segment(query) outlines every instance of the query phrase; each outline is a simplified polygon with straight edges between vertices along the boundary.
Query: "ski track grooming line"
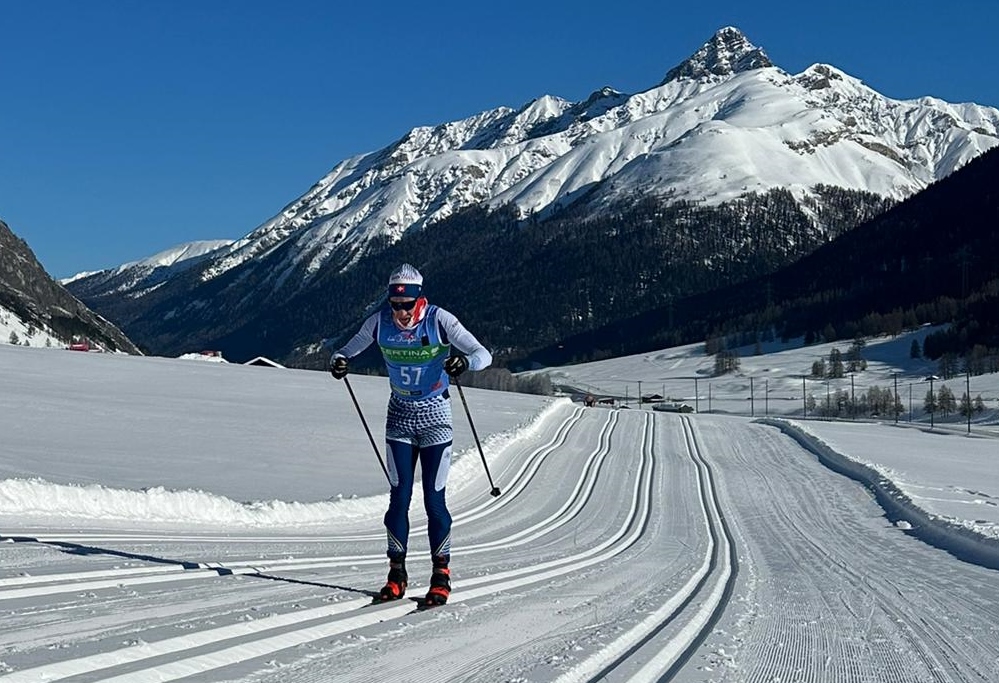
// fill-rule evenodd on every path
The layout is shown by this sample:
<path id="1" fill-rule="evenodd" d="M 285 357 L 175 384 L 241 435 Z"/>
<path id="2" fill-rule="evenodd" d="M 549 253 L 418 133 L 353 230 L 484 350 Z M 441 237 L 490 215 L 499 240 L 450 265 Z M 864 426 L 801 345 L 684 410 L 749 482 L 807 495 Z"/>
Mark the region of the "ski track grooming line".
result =
<path id="1" fill-rule="evenodd" d="M 899 628 L 899 636 L 910 647 L 910 661 L 906 664 L 898 664 L 901 669 L 913 669 L 912 656 L 927 672 L 931 672 L 934 680 L 949 680 L 951 676 L 959 678 L 964 667 L 975 671 L 974 665 L 966 660 L 958 661 L 961 643 L 953 634 L 938 630 L 931 624 L 899 609 L 892 601 L 882 598 L 883 585 L 876 585 L 864 571 L 859 570 L 848 561 L 830 553 L 829 547 L 816 542 L 813 536 L 805 531 L 793 516 L 785 515 L 783 522 L 795 531 L 795 538 L 800 540 L 799 546 L 812 557 L 802 561 L 812 560 L 835 566 L 837 571 L 843 575 L 851 577 L 851 584 L 870 594 L 871 598 Z M 949 647 L 933 649 L 926 643 L 946 643 Z M 988 680 L 988 675 L 976 671 L 982 680 Z M 779 658 L 773 658 L 777 663 L 784 664 Z M 893 672 L 893 678 L 898 679 L 899 675 Z M 898 587 L 894 585 L 894 590 L 900 593 Z"/>
<path id="2" fill-rule="evenodd" d="M 55 681 L 155 659 L 144 668 L 94 678 L 105 683 L 135 683 L 139 681 L 169 681 L 233 665 L 317 640 L 325 639 L 382 622 L 406 617 L 414 611 L 410 600 L 372 606 L 368 599 L 355 599 L 327 606 L 240 623 L 40 666 L 0 676 L 3 683 L 35 683 Z M 650 413 L 645 420 L 641 458 L 630 497 L 630 507 L 621 527 L 610 537 L 593 547 L 575 554 L 539 564 L 462 581 L 462 590 L 451 595 L 448 606 L 546 581 L 605 562 L 630 548 L 646 531 L 651 514 L 654 462 L 652 446 L 654 439 L 654 420 Z M 214 646 L 220 648 L 165 662 L 161 660 L 167 656 Z M 285 632 L 266 635 L 282 628 Z"/>
<path id="3" fill-rule="evenodd" d="M 515 545 L 520 545 L 552 532 L 576 517 L 581 511 L 591 496 L 597 480 L 597 476 L 605 460 L 610 454 L 610 436 L 619 421 L 618 413 L 614 412 L 601 429 L 597 441 L 598 447 L 588 455 L 583 467 L 582 474 L 566 500 L 558 510 L 536 523 L 502 539 L 461 547 L 462 554 Z M 532 479 L 538 468 L 534 468 L 531 473 Z"/>
<path id="4" fill-rule="evenodd" d="M 300 571 L 332 568 L 348 565 L 385 563 L 384 554 L 371 555 L 317 557 L 239 564 L 178 562 L 154 567 L 139 567 L 8 578 L 0 579 L 0 602 L 28 597 L 157 583 L 205 579 L 223 575 L 252 575 L 284 570 Z M 509 488 L 506 497 L 497 505 L 482 505 L 454 518 L 464 522 L 481 517 L 487 512 L 507 504 L 525 490 L 545 459 L 564 444 L 571 428 L 579 422 L 583 414 L 579 408 L 561 424 L 552 439 L 534 451 L 516 475 L 514 485 Z M 555 529 L 575 516 L 586 500 L 579 493 L 585 482 L 581 480 L 565 505 L 554 515 L 511 537 L 463 548 L 463 553 L 481 552 L 497 547 L 521 545 Z M 609 452 L 609 435 L 618 420 L 617 414 L 613 412 L 602 429 L 600 439 L 601 447 L 589 456 L 585 471 L 595 470 L 594 462 L 601 462 Z M 9 537 L 13 542 L 66 543 L 53 538 Z M 557 525 L 553 521 L 574 503 L 576 511 Z M 587 498 L 595 482 L 595 477 L 589 482 Z M 82 539 L 74 538 L 74 544 Z"/>
<path id="5" fill-rule="evenodd" d="M 556 679 L 556 683 L 601 680 L 613 673 L 642 647 L 647 645 L 662 631 L 694 606 L 694 611 L 675 636 L 658 648 L 638 671 L 628 672 L 627 681 L 640 683 L 671 680 L 709 634 L 728 604 L 735 586 L 738 564 L 734 540 L 723 515 L 715 488 L 710 466 L 700 451 L 689 416 L 680 416 L 688 455 L 697 467 L 699 496 L 709 543 L 701 564 L 683 587 L 658 609 L 628 631 L 577 666 Z M 704 596 L 700 605 L 695 605 L 695 599 Z"/>
<path id="6" fill-rule="evenodd" d="M 222 542 L 230 544 L 247 543 L 261 543 L 278 544 L 324 542 L 353 542 L 384 539 L 384 531 L 375 533 L 334 536 L 321 534 L 289 536 L 285 535 L 260 536 L 200 535 L 196 533 L 183 536 L 149 533 L 86 533 L 68 532 L 64 535 L 55 536 L 48 532 L 37 534 L 28 532 L 0 533 L 0 543 L 31 540 L 43 543 L 98 543 L 149 542 L 200 543 Z M 556 429 L 556 433 L 545 444 L 538 446 L 514 475 L 514 483 L 535 460 L 542 459 L 563 445 L 571 428 L 580 422 L 585 413 L 582 408 L 574 407 L 572 412 L 562 420 Z M 489 498 L 475 507 L 454 515 L 455 525 L 474 514 L 477 519 L 482 511 L 491 510 L 506 504 L 511 488 L 499 499 Z M 426 524 L 412 527 L 411 532 L 426 531 Z"/>
<path id="7" fill-rule="evenodd" d="M 533 478 L 545 460 L 564 445 L 572 428 L 576 426 L 582 419 L 584 415 L 583 409 L 577 407 L 572 414 L 564 420 L 552 438 L 545 444 L 535 449 L 530 456 L 526 458 L 513 477 L 504 494 L 498 498 L 488 498 L 478 505 L 455 515 L 453 525 L 473 521 L 493 512 L 511 503 L 518 494 L 522 493 Z M 426 524 L 416 528 L 422 530 L 426 530 Z"/>

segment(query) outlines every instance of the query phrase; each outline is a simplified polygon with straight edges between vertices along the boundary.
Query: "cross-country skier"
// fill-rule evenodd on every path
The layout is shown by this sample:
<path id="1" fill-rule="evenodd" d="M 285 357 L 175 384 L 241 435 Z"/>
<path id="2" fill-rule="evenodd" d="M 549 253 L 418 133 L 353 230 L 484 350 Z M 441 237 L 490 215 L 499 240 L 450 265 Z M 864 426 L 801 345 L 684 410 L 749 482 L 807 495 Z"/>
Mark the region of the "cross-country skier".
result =
<path id="1" fill-rule="evenodd" d="M 343 379 L 348 371 L 348 359 L 360 354 L 373 342 L 378 342 L 389 375 L 390 393 L 386 424 L 390 501 L 384 520 L 387 532 L 389 567 L 388 580 L 379 593 L 382 601 L 403 598 L 408 581 L 405 565 L 409 532 L 409 511 L 417 461 L 421 464 L 423 495 L 427 516 L 433 571 L 425 603 L 432 605 L 446 603 L 450 593 L 450 571 L 451 517 L 446 505 L 445 490 L 452 450 L 452 420 L 448 389 L 450 377 L 456 378 L 466 370 L 480 370 L 490 365 L 492 356 L 453 314 L 435 305 L 430 305 L 422 294 L 423 277 L 413 265 L 402 264 L 389 277 L 386 305 L 367 319 L 357 334 L 331 356 L 331 373 L 335 379 Z M 464 355 L 449 355 L 451 345 Z"/>

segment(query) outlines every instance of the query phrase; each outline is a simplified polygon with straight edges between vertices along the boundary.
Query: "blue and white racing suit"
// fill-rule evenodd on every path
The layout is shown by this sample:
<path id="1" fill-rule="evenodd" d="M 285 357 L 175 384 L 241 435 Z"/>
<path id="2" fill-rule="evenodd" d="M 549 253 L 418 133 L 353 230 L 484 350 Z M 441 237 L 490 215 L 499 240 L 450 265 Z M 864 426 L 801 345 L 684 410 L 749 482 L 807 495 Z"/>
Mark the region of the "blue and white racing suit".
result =
<path id="1" fill-rule="evenodd" d="M 446 505 L 445 491 L 452 450 L 452 416 L 448 391 L 449 379 L 443 367 L 452 345 L 467 356 L 470 370 L 480 370 L 491 364 L 492 356 L 451 313 L 434 305 L 428 305 L 418 323 L 409 329 L 400 329 L 393 320 L 391 311 L 387 305 L 367 319 L 355 336 L 333 355 L 350 358 L 360 354 L 373 342 L 378 343 L 388 371 L 391 390 L 387 411 L 386 438 L 389 453 L 390 503 L 384 519 L 387 532 L 389 558 L 403 557 L 408 549 L 409 523 L 408 513 L 411 501 L 417 461 L 421 464 L 423 494 L 428 520 L 428 532 L 431 551 L 434 556 L 450 557 L 451 517 Z"/>

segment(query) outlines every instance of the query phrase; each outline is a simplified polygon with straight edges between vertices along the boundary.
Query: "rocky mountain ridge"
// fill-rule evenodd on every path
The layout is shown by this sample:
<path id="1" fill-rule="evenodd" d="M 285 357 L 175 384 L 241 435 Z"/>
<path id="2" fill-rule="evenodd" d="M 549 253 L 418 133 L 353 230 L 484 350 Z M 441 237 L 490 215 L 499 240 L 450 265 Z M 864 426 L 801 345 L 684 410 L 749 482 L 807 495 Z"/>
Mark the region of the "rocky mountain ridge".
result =
<path id="1" fill-rule="evenodd" d="M 139 350 L 117 327 L 92 311 L 47 274 L 26 243 L 12 232 L 5 222 L 0 221 L 0 311 L 17 319 L 20 328 L 39 332 L 44 336 L 66 346 L 84 339 L 91 345 L 102 350 L 139 354 Z M 0 342 L 11 342 L 3 338 Z"/>

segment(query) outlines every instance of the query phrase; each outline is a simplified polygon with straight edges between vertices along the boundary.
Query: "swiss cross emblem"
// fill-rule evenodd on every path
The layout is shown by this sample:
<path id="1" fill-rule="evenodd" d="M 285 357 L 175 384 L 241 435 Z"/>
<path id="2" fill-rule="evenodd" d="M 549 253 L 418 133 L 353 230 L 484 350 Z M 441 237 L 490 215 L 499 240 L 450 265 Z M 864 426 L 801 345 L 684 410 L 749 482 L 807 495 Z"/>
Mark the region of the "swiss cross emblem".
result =
<path id="1" fill-rule="evenodd" d="M 401 284 L 399 284 L 395 286 L 395 291 L 401 293 L 405 292 L 405 286 Z"/>

